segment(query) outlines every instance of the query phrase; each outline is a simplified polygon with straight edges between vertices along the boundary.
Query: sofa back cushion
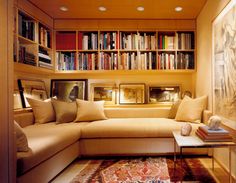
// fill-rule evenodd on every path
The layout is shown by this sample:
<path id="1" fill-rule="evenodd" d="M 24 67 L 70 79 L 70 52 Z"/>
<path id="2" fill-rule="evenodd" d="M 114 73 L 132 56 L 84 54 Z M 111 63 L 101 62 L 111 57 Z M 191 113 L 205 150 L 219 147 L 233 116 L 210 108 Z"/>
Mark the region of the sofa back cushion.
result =
<path id="1" fill-rule="evenodd" d="M 135 108 L 137 107 L 132 107 L 127 108 L 126 107 L 122 108 L 105 108 L 104 111 L 107 118 L 167 118 L 169 113 L 169 110 L 171 110 L 167 107 L 159 108 L 161 107 L 151 107 L 147 108 L 141 107 Z"/>
<path id="2" fill-rule="evenodd" d="M 35 124 L 34 123 L 34 115 L 32 111 L 33 110 L 27 110 L 25 111 L 15 112 L 14 116 L 14 120 L 17 121 L 18 124 L 23 128 L 27 126 Z"/>

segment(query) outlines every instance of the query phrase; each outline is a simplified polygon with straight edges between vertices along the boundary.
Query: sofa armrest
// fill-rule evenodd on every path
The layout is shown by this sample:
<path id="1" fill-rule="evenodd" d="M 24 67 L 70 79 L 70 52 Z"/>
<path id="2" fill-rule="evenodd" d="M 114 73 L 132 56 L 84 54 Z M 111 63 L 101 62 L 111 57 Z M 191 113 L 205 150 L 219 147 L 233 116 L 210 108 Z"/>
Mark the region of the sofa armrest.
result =
<path id="1" fill-rule="evenodd" d="M 202 121 L 204 124 L 208 124 L 207 123 L 209 119 L 212 115 L 212 111 L 208 110 L 204 110 L 203 113 Z"/>

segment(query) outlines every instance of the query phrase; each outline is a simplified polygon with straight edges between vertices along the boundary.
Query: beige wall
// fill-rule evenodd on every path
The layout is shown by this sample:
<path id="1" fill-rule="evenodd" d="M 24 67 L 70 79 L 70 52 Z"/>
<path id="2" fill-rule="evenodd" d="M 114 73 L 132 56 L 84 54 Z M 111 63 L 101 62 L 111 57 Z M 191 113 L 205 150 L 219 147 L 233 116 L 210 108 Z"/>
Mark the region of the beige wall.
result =
<path id="1" fill-rule="evenodd" d="M 197 19 L 197 54 L 198 62 L 197 66 L 196 83 L 196 96 L 207 95 L 209 96 L 209 104 L 208 108 L 212 110 L 212 93 L 211 86 L 212 88 L 211 69 L 211 65 L 212 43 L 212 22 L 215 18 L 222 10 L 227 4 L 231 0 L 208 0 L 207 2 Z M 228 149 L 222 148 L 224 149 L 215 149 L 215 155 L 216 159 L 228 170 L 228 160 L 229 154 Z M 232 154 L 232 158 L 231 162 L 233 166 L 233 175 L 236 176 L 236 149 L 235 147 Z"/>

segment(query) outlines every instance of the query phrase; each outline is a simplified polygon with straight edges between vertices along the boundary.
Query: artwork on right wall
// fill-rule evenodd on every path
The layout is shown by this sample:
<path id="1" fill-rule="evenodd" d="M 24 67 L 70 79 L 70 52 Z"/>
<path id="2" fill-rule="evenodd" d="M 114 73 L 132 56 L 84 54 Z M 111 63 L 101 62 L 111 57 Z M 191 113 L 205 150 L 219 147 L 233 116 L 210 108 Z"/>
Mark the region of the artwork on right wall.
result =
<path id="1" fill-rule="evenodd" d="M 213 47 L 212 64 L 213 98 L 213 110 L 215 114 L 220 116 L 226 122 L 236 121 L 236 5 L 235 1 L 231 1 L 224 9 L 216 18 L 213 22 L 212 26 L 213 30 Z"/>

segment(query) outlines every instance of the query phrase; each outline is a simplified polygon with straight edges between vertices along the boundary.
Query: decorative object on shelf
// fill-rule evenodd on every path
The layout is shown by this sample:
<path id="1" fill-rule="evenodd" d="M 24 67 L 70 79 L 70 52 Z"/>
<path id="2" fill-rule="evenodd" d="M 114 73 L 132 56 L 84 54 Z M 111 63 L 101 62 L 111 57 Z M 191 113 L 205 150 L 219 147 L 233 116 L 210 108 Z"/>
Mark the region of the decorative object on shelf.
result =
<path id="1" fill-rule="evenodd" d="M 186 90 L 186 91 L 183 92 L 181 96 L 182 100 L 185 96 L 187 96 L 191 98 L 192 98 L 192 93 L 191 92 Z"/>
<path id="2" fill-rule="evenodd" d="M 91 100 L 95 101 L 99 101 L 103 100 L 105 101 L 105 105 L 110 104 L 116 104 L 116 95 L 117 89 L 118 89 L 114 83 L 108 84 L 110 83 L 93 83 L 90 85 L 91 91 Z"/>
<path id="3" fill-rule="evenodd" d="M 222 120 L 221 119 L 219 116 L 213 115 L 215 116 L 211 116 L 208 121 L 208 125 L 210 130 L 218 130 L 220 126 Z"/>
<path id="4" fill-rule="evenodd" d="M 119 85 L 119 104 L 144 104 L 145 102 L 145 84 L 143 83 L 123 83 Z"/>
<path id="5" fill-rule="evenodd" d="M 48 96 L 46 90 L 44 81 L 38 80 L 34 80 L 18 79 L 18 86 L 19 88 L 22 105 L 23 108 L 30 107 L 30 106 L 27 100 L 26 101 L 26 97 L 35 99 L 44 100 L 48 98 Z"/>
<path id="6" fill-rule="evenodd" d="M 87 79 L 68 80 L 56 79 L 52 79 L 51 82 L 51 87 L 50 96 L 53 97 L 57 97 L 58 100 L 60 100 L 68 102 L 74 101 L 77 99 L 87 100 Z"/>
<path id="7" fill-rule="evenodd" d="M 178 100 L 180 96 L 180 86 L 176 86 L 168 85 L 166 86 L 149 86 L 148 89 L 148 103 L 160 103 L 165 102 L 163 103 L 170 102 L 174 102 Z"/>
<path id="8" fill-rule="evenodd" d="M 181 130 L 181 135 L 184 136 L 189 136 L 192 130 L 192 127 L 190 123 L 184 123 L 186 124 L 182 125 Z"/>
<path id="9" fill-rule="evenodd" d="M 235 38 L 236 32 L 235 28 L 236 16 L 236 1 L 230 1 L 221 13 L 215 19 L 212 24 L 213 35 L 212 36 L 212 46 L 213 50 L 212 59 L 212 77 L 211 81 L 213 81 L 212 93 L 213 99 L 213 113 L 223 118 L 225 123 L 230 123 L 234 124 L 236 120 L 236 88 L 235 79 L 236 71 L 235 62 L 236 58 L 235 53 Z"/>

